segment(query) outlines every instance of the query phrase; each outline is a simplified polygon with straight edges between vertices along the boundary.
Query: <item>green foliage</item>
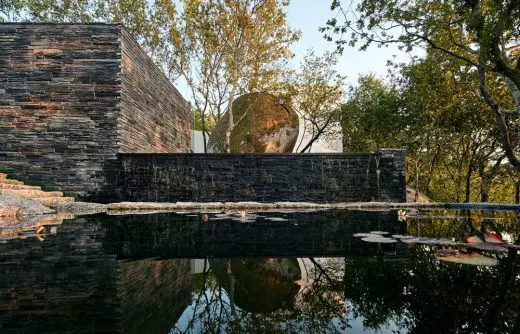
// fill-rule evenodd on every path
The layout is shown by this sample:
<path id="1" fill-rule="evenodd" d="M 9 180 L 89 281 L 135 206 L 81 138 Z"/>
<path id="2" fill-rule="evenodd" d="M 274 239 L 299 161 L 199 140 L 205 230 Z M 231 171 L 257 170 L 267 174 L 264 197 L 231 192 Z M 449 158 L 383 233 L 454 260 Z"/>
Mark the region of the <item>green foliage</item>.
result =
<path id="1" fill-rule="evenodd" d="M 0 22 L 9 22 L 16 21 L 20 15 L 23 7 L 23 0 L 0 0 Z"/>
<path id="2" fill-rule="evenodd" d="M 282 94 L 297 111 L 299 118 L 303 120 L 303 133 L 297 147 L 297 152 L 305 152 L 309 150 L 314 142 L 319 139 L 334 138 L 338 133 L 338 127 L 340 116 L 340 105 L 343 100 L 345 76 L 340 75 L 337 70 L 338 54 L 326 52 L 322 55 L 318 55 L 311 49 L 306 54 L 298 70 L 289 72 L 281 86 Z"/>
<path id="3" fill-rule="evenodd" d="M 500 134 L 486 105 L 475 93 L 472 87 L 478 80 L 476 72 L 459 60 L 450 58 L 437 50 L 429 49 L 425 59 L 396 67 L 391 79 L 391 84 L 386 84 L 372 76 L 361 77 L 357 87 L 351 89 L 349 99 L 343 106 L 343 116 L 344 150 L 349 151 L 372 151 L 381 147 L 404 147 L 408 150 L 407 168 L 407 182 L 420 190 L 433 200 L 448 202 L 475 201 L 496 201 L 513 202 L 516 179 L 510 176 L 512 172 L 506 173 L 505 154 L 499 143 Z M 507 104 L 504 85 L 499 82 L 489 82 L 490 89 Z"/>
<path id="4" fill-rule="evenodd" d="M 252 92 L 269 91 L 273 84 L 279 81 L 285 62 L 293 56 L 288 46 L 299 39 L 300 34 L 289 26 L 284 10 L 290 2 L 283 0 L 255 0 L 235 1 L 213 0 L 207 1 L 183 0 L 182 20 L 178 21 L 177 30 L 180 37 L 175 43 L 178 59 L 176 70 L 185 78 L 191 90 L 195 107 L 201 111 L 202 118 L 212 117 L 218 121 L 227 111 L 229 119 L 229 134 L 239 119 L 232 118 L 232 106 L 230 102 L 240 95 Z"/>
<path id="5" fill-rule="evenodd" d="M 360 152 L 367 152 L 374 151 L 379 148 L 388 147 L 397 147 L 401 145 L 398 137 L 404 120 L 400 117 L 399 102 L 399 97 L 396 90 L 383 82 L 372 75 L 360 77 L 357 87 L 351 87 L 348 101 L 342 107 L 342 117 L 341 124 L 343 132 L 343 143 L 345 151 Z"/>
<path id="6" fill-rule="evenodd" d="M 194 118 L 193 129 L 195 130 L 212 132 L 216 125 L 216 121 L 212 115 L 206 115 L 205 118 L 205 125 L 203 122 L 203 117 L 201 112 L 198 108 L 193 111 Z"/>
<path id="7" fill-rule="evenodd" d="M 473 72 L 476 79 L 466 81 L 468 85 L 466 91 L 476 93 L 487 105 L 487 110 L 492 112 L 493 118 L 500 131 L 499 137 L 504 153 L 511 164 L 520 172 L 520 160 L 517 156 L 520 123 L 520 53 L 518 47 L 520 40 L 520 1 L 516 0 L 497 1 L 493 0 L 469 1 L 464 2 L 431 0 L 417 1 L 385 0 L 362 0 L 354 7 L 352 2 L 333 0 L 331 8 L 345 20 L 332 19 L 327 22 L 327 26 L 321 29 L 327 40 L 335 40 L 338 50 L 342 52 L 345 46 L 359 45 L 362 51 L 373 44 L 379 47 L 394 43 L 408 52 L 417 47 L 429 50 L 436 50 L 444 55 L 446 62 L 458 62 L 458 67 L 465 66 L 465 73 Z M 508 117 L 512 114 L 516 114 L 516 120 L 512 123 Z M 505 88 L 496 90 L 497 82 Z M 504 99 L 504 91 L 509 98 Z M 517 142 L 514 141 L 516 129 Z M 445 71 L 447 67 L 440 66 Z"/>

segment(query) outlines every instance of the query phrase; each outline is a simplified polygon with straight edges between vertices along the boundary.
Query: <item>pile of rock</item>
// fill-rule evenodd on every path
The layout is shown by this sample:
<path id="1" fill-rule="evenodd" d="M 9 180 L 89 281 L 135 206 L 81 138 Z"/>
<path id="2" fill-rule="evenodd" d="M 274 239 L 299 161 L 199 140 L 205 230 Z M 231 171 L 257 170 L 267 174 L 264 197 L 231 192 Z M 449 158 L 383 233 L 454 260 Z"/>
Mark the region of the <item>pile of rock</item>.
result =
<path id="1" fill-rule="evenodd" d="M 58 213 L 50 208 L 73 202 L 75 198 L 69 197 L 64 197 L 62 192 L 46 191 L 42 191 L 41 187 L 25 185 L 22 181 L 8 179 L 6 174 L 0 173 L 0 241 L 2 240 L 19 237 L 24 238 L 34 237 L 43 240 L 45 234 L 53 231 L 52 225 L 60 225 L 64 219 L 71 218 L 66 213 Z"/>
<path id="2" fill-rule="evenodd" d="M 56 191 L 44 191 L 38 186 L 25 185 L 22 181 L 12 179 L 8 179 L 6 174 L 0 173 L 0 196 L 21 199 L 34 200 L 48 207 L 54 207 L 60 204 L 66 203 L 75 201 L 73 197 L 65 197 L 62 192 Z"/>

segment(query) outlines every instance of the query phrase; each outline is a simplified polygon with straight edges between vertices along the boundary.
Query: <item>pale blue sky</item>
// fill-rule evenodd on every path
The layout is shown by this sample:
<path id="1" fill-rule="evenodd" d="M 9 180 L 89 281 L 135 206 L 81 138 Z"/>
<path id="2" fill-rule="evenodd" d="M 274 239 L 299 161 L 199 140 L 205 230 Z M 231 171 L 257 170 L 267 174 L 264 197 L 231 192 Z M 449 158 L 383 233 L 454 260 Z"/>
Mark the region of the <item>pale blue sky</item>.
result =
<path id="1" fill-rule="evenodd" d="M 305 54 L 307 49 L 312 47 L 318 55 L 327 50 L 334 50 L 335 46 L 334 42 L 328 42 L 323 38 L 323 34 L 318 31 L 318 27 L 325 26 L 326 21 L 334 15 L 330 10 L 330 0 L 292 0 L 287 13 L 289 24 L 294 28 L 301 30 L 303 34 L 301 39 L 291 48 L 296 55 L 292 65 L 296 67 Z M 395 54 L 397 60 L 403 62 L 409 59 L 407 54 L 398 50 L 396 46 L 392 45 L 387 48 L 370 47 L 367 51 L 360 51 L 356 48 L 346 47 L 344 53 L 341 57 L 337 68 L 340 73 L 347 76 L 347 83 L 351 84 L 355 84 L 360 74 L 364 74 L 373 73 L 381 77 L 385 77 L 387 72 L 386 65 L 387 61 Z"/>
<path id="2" fill-rule="evenodd" d="M 290 26 L 301 31 L 302 35 L 301 39 L 297 42 L 293 44 L 291 48 L 295 54 L 295 58 L 290 62 L 290 66 L 297 69 L 303 57 L 309 48 L 313 48 L 318 56 L 327 50 L 331 51 L 335 49 L 335 43 L 326 41 L 323 37 L 323 34 L 318 31 L 319 27 L 325 26 L 326 21 L 334 15 L 330 10 L 330 0 L 292 0 L 287 11 L 287 16 Z M 337 69 L 341 74 L 347 76 L 346 84 L 356 85 L 359 75 L 372 73 L 383 79 L 387 74 L 387 61 L 395 55 L 398 62 L 406 62 L 410 59 L 407 54 L 398 50 L 394 44 L 386 48 L 378 48 L 374 46 L 370 47 L 367 51 L 360 51 L 356 48 L 346 47 L 344 52 L 339 61 Z M 184 81 L 181 79 L 176 82 L 177 87 L 183 96 L 190 98 L 191 94 Z"/>

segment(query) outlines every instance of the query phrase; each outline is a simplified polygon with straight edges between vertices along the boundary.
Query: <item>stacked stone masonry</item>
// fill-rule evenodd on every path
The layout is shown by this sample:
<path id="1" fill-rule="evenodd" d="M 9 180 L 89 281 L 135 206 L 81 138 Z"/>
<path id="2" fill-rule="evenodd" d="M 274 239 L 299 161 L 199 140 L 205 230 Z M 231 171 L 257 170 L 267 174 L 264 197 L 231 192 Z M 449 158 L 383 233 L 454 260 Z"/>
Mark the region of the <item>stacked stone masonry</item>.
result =
<path id="1" fill-rule="evenodd" d="M 120 165 L 114 170 L 110 181 L 113 185 L 104 201 L 117 199 L 127 201 L 141 201 L 164 202 L 189 201 L 209 202 L 216 201 L 255 201 L 259 202 L 298 201 L 322 203 L 333 202 L 350 202 L 373 201 L 406 202 L 405 176 L 406 168 L 404 150 L 381 150 L 375 153 L 345 154 L 119 154 Z"/>
<path id="2" fill-rule="evenodd" d="M 190 140 L 188 104 L 160 70 L 156 67 L 121 25 L 93 24 L 0 24 L 0 168 L 18 178 L 32 180 L 42 185 L 59 190 L 84 195 L 96 193 L 102 185 L 106 184 L 106 171 L 121 152 L 146 152 L 150 153 L 189 152 Z"/>

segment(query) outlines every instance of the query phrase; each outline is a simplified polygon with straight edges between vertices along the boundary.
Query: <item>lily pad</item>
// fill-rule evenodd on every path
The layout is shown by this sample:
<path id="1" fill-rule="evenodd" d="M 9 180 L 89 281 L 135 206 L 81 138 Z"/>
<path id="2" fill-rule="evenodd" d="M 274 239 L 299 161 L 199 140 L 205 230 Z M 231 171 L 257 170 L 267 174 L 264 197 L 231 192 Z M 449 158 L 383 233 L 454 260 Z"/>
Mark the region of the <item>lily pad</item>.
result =
<path id="1" fill-rule="evenodd" d="M 500 252 L 506 252 L 509 250 L 508 249 L 501 245 L 494 243 L 489 243 L 485 242 L 487 243 L 468 244 L 468 247 L 475 249 L 487 251 Z"/>
<path id="2" fill-rule="evenodd" d="M 366 237 L 361 239 L 362 241 L 376 243 L 394 243 L 398 241 L 396 240 L 391 238 L 381 237 Z"/>
<path id="3" fill-rule="evenodd" d="M 368 233 L 357 233 L 352 235 L 355 237 L 369 237 L 374 236 L 374 234 Z"/>
<path id="4" fill-rule="evenodd" d="M 494 232 L 488 232 L 484 234 L 484 236 L 485 242 L 489 243 L 502 244 L 504 243 L 501 236 L 498 234 Z"/>
<path id="5" fill-rule="evenodd" d="M 282 221 L 288 221 L 288 219 L 277 217 L 267 217 L 266 219 L 268 220 L 281 222 Z"/>
<path id="6" fill-rule="evenodd" d="M 383 231 L 370 231 L 370 234 L 383 235 L 389 234 L 389 232 Z"/>
<path id="7" fill-rule="evenodd" d="M 498 260 L 480 254 L 475 252 L 463 253 L 464 252 L 459 252 L 454 255 L 446 256 L 437 256 L 437 260 L 438 259 L 442 261 L 451 262 L 469 265 L 480 266 L 494 266 L 498 264 Z"/>

